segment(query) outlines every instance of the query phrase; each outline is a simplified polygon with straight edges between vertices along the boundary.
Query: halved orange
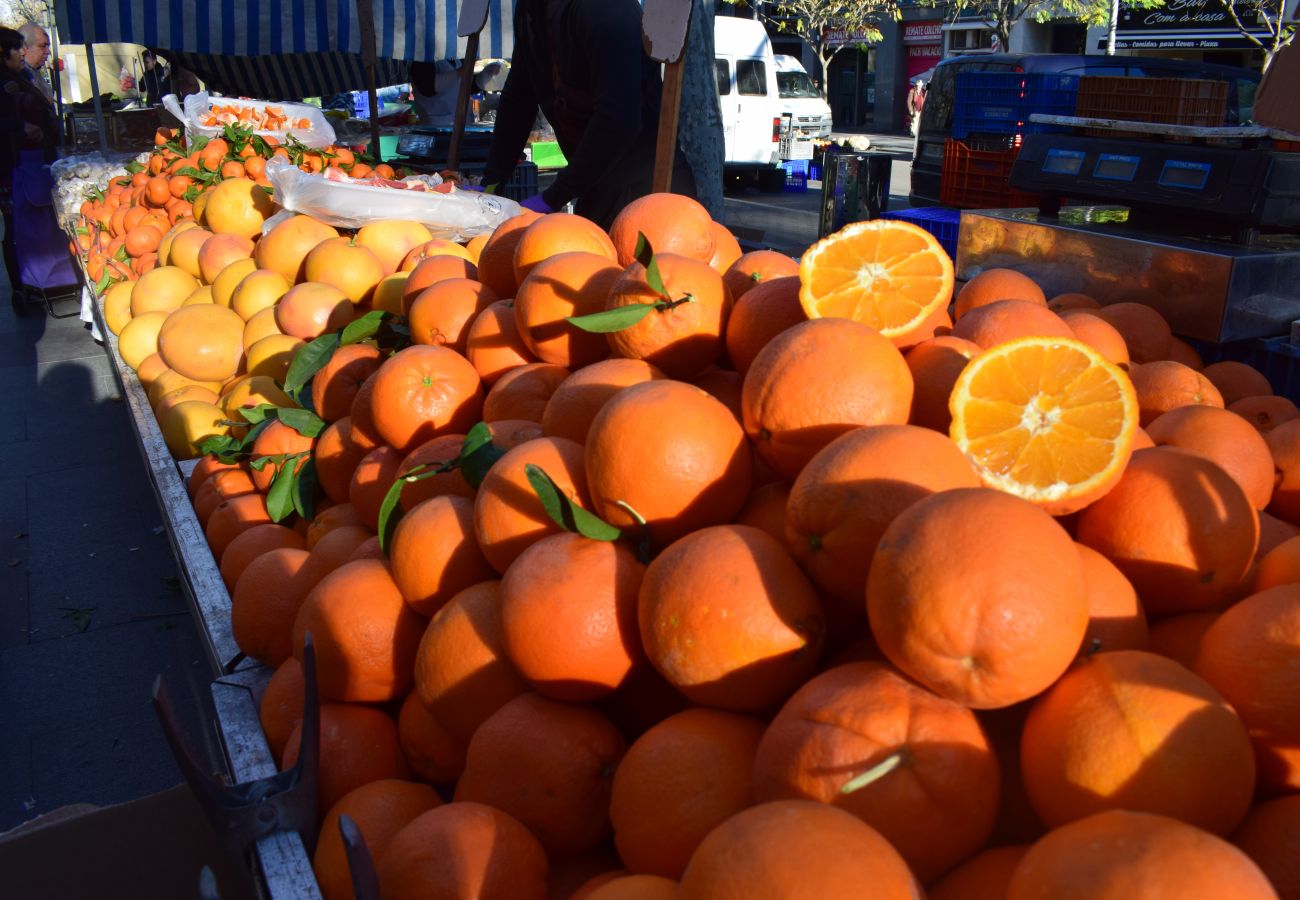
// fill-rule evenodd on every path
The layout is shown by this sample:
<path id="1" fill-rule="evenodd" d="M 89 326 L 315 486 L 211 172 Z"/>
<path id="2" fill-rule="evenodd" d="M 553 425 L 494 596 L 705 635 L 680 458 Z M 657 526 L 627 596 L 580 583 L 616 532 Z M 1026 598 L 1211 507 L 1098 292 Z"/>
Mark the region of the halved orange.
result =
<path id="1" fill-rule="evenodd" d="M 900 347 L 906 347 L 932 335 L 922 331 L 928 320 L 951 302 L 954 284 L 953 263 L 938 241 L 926 231 L 907 222 L 879 219 L 851 224 L 811 246 L 800 261 L 801 303 L 808 318 L 833 317 L 847 318 L 872 327 Z"/>
<path id="2" fill-rule="evenodd" d="M 951 437 L 975 465 L 985 485 L 1030 500 L 1055 516 L 1077 511 L 1105 494 L 1120 479 L 1131 453 L 1139 419 L 1136 393 L 1126 373 L 1080 340 L 1045 337 L 1025 337 L 994 346 L 973 359 L 958 378 L 948 402 L 952 414 Z"/>

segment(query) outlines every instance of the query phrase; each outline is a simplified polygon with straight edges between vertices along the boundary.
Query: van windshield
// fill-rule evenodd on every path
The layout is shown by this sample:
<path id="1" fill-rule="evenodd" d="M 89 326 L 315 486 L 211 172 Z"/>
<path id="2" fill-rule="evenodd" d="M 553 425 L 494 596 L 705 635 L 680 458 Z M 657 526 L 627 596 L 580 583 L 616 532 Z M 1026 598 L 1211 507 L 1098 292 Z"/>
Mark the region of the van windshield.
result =
<path id="1" fill-rule="evenodd" d="M 820 94 L 815 87 L 810 77 L 806 72 L 795 71 L 777 73 L 779 96 L 785 99 L 795 99 L 820 98 Z"/>

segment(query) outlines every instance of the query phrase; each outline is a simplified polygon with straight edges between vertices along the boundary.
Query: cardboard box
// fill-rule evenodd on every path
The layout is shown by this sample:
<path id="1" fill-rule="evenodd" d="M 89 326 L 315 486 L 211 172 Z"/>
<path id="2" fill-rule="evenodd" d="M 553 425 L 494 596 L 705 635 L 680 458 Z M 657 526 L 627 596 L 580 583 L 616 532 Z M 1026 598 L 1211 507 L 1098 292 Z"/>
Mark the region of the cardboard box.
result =
<path id="1" fill-rule="evenodd" d="M 228 856 L 187 785 L 183 784 L 155 795 L 103 809 L 82 804 L 53 811 L 0 836 L 0 872 L 4 872 L 4 896 L 29 900 L 67 900 L 92 896 L 101 900 L 171 900 L 198 896 L 200 870 L 206 865 L 214 871 L 221 900 L 255 900 L 249 867 Z"/>

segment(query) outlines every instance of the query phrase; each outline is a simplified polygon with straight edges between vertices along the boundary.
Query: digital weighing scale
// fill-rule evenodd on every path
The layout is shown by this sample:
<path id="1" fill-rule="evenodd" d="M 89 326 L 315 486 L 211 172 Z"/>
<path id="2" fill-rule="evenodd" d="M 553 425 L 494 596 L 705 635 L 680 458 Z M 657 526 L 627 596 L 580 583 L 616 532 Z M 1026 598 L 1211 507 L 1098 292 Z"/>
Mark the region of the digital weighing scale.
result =
<path id="1" fill-rule="evenodd" d="M 1018 269 L 1041 283 L 1046 293 L 1083 292 L 1104 304 L 1130 300 L 1156 307 L 1179 335 L 1215 343 L 1290 333 L 1291 322 L 1300 319 L 1300 153 L 1279 151 L 1261 128 L 1201 128 L 1036 115 L 1055 124 L 1152 132 L 1153 141 L 1065 134 L 1026 134 L 1009 180 L 1012 187 L 1041 196 L 1040 209 L 963 211 L 956 258 L 959 279 L 998 265 Z"/>

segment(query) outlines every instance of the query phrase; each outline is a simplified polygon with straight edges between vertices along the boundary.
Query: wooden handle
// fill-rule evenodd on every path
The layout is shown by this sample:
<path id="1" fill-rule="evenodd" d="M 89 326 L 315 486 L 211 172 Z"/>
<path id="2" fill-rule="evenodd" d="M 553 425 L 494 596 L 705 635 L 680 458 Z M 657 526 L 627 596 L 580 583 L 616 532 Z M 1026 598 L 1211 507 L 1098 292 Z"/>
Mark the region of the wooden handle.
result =
<path id="1" fill-rule="evenodd" d="M 682 85 L 683 59 L 665 65 L 654 174 L 652 185 L 655 192 L 671 192 L 672 176 L 675 160 Z"/>
<path id="2" fill-rule="evenodd" d="M 481 33 L 475 32 L 467 38 L 466 53 L 462 68 L 453 128 L 449 147 L 447 165 L 449 169 L 455 170 L 459 164 L 461 147 L 467 116 L 467 108 L 474 76 L 474 68 L 477 58 Z"/>

